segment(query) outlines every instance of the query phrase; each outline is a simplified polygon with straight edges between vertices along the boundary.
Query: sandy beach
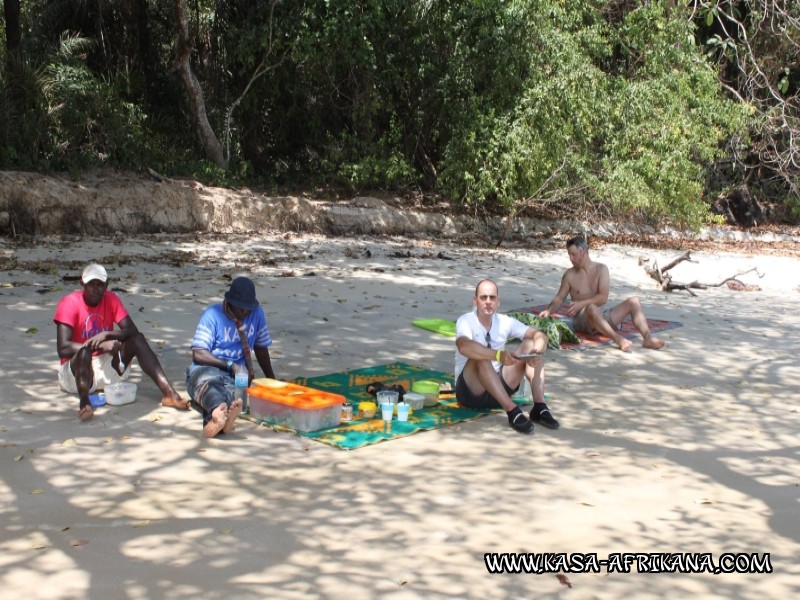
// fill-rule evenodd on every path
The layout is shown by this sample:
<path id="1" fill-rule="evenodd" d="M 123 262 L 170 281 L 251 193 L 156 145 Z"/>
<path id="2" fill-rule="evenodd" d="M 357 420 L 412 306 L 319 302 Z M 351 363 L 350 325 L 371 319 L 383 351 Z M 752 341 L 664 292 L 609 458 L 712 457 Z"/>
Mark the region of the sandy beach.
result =
<path id="1" fill-rule="evenodd" d="M 743 293 L 719 286 L 695 292 L 661 292 L 639 263 L 640 256 L 666 263 L 681 253 L 611 245 L 592 251 L 592 257 L 610 266 L 613 303 L 638 294 L 649 317 L 682 322 L 682 327 L 659 334 L 669 342 L 664 351 L 642 350 L 637 339 L 629 355 L 614 348 L 547 352 L 546 389 L 562 429 L 521 435 L 511 430 L 503 413 L 346 452 L 240 419 L 233 435 L 204 441 L 199 414 L 160 407 L 157 387 L 135 366 L 131 379 L 140 383 L 135 404 L 100 408 L 90 422 L 77 421 L 78 398 L 59 391 L 53 313 L 60 297 L 79 286 L 74 279 L 89 260 L 102 262 L 137 326 L 147 337 L 177 389 L 184 393 L 190 341 L 203 308 L 221 299 L 231 276 L 246 274 L 255 280 L 274 342 L 271 352 L 277 377 L 289 379 L 400 361 L 452 372 L 454 340 L 411 326 L 416 318 L 455 318 L 469 310 L 476 281 L 487 276 L 500 284 L 501 311 L 550 301 L 569 262 L 565 250 L 493 250 L 392 237 L 330 238 L 315 235 L 273 234 L 257 236 L 102 238 L 99 242 L 45 237 L 34 246 L 0 245 L 6 269 L 0 272 L 0 399 L 0 588 L 4 599 L 371 598 L 791 598 L 800 588 L 800 257 L 699 252 L 673 270 L 676 281 L 713 283 L 754 268 L 740 279 L 762 289 Z M 600 572 L 490 573 L 483 559 L 486 553 L 580 553 L 602 561 L 617 553 L 710 555 L 716 566 L 726 553 L 768 560 L 771 573 L 646 573 L 630 562 L 630 572 Z"/>

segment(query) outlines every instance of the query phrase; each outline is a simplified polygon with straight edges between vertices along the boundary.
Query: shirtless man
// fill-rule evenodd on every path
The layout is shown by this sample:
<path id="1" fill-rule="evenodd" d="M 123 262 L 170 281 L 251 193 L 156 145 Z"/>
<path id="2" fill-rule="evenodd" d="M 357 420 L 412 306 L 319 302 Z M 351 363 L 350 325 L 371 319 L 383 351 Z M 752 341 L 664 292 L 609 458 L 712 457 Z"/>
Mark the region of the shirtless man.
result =
<path id="1" fill-rule="evenodd" d="M 620 326 L 629 316 L 643 338 L 642 346 L 651 349 L 661 349 L 667 342 L 651 335 L 648 324 L 639 299 L 634 296 L 611 308 L 601 310 L 608 300 L 609 286 L 609 271 L 606 265 L 590 260 L 587 243 L 582 237 L 576 236 L 567 241 L 567 249 L 570 260 L 573 266 L 564 273 L 559 290 L 547 308 L 538 316 L 547 317 L 562 305 L 568 294 L 572 302 L 559 312 L 573 318 L 573 330 L 591 333 L 598 333 L 614 340 L 622 351 L 629 351 L 633 343 L 619 334 Z"/>
<path id="2" fill-rule="evenodd" d="M 105 268 L 97 264 L 90 264 L 84 269 L 81 279 L 82 289 L 67 295 L 59 302 L 53 319 L 57 327 L 57 352 L 61 362 L 59 370 L 59 384 L 65 391 L 78 394 L 80 400 L 78 418 L 83 421 L 93 417 L 93 410 L 89 398 L 90 393 L 127 378 L 132 360 L 137 358 L 142 369 L 157 385 L 162 394 L 162 405 L 188 411 L 189 402 L 181 397 L 167 378 L 157 358 L 144 336 L 138 329 L 117 295 L 108 289 L 107 273 Z"/>

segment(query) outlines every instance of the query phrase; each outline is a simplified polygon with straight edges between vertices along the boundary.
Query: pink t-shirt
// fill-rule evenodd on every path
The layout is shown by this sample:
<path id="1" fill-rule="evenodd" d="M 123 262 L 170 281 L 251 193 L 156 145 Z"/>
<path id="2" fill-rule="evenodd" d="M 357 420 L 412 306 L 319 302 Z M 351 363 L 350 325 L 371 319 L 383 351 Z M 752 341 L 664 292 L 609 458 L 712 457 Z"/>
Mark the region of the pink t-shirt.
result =
<path id="1" fill-rule="evenodd" d="M 82 343 L 101 332 L 113 330 L 115 325 L 127 317 L 128 313 L 118 296 L 114 292 L 106 291 L 98 305 L 93 307 L 85 303 L 82 290 L 78 290 L 62 298 L 58 305 L 53 319 L 55 323 L 62 323 L 72 327 L 72 342 Z M 67 362 L 68 358 L 62 358 L 61 363 Z M 100 355 L 99 351 L 93 355 Z"/>

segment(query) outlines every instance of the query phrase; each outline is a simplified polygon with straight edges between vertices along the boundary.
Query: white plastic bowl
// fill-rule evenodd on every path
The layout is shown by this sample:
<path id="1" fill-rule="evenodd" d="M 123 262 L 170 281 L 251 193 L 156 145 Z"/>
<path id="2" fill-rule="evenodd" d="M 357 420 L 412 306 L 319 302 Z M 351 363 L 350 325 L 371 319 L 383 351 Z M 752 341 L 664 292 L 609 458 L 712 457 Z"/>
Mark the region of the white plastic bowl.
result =
<path id="1" fill-rule="evenodd" d="M 128 404 L 134 402 L 136 398 L 137 384 L 129 382 L 119 382 L 105 385 L 105 400 L 108 405 L 118 406 Z"/>
<path id="2" fill-rule="evenodd" d="M 422 394 L 411 392 L 407 392 L 404 396 L 404 401 L 411 406 L 412 410 L 416 411 L 422 409 L 424 405 L 425 400 L 425 396 Z"/>

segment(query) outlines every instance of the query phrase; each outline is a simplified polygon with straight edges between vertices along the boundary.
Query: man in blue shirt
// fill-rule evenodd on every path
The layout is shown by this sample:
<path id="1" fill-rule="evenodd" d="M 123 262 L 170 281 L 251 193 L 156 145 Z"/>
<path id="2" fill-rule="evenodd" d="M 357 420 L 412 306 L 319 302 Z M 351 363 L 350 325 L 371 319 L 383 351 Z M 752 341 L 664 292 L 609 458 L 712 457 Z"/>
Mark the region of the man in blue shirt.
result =
<path id="1" fill-rule="evenodd" d="M 242 409 L 242 400 L 233 398 L 236 372 L 248 373 L 248 385 L 254 378 L 252 359 L 253 353 L 266 377 L 275 378 L 268 348 L 272 343 L 264 313 L 257 300 L 254 283 L 248 277 L 236 277 L 225 294 L 223 303 L 210 306 L 203 312 L 192 341 L 192 363 L 187 370 L 187 389 L 192 400 L 203 411 L 203 432 L 205 437 L 213 437 L 221 432 L 228 433 L 233 430 L 235 421 Z"/>

